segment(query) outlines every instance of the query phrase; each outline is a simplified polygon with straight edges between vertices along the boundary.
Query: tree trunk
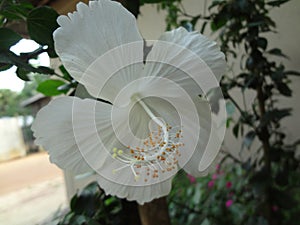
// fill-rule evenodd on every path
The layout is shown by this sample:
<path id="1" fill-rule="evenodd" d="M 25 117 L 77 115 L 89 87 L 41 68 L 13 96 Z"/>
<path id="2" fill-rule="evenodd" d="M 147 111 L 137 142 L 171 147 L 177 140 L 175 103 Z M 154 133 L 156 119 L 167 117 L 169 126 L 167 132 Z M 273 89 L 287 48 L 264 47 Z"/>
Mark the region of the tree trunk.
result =
<path id="1" fill-rule="evenodd" d="M 268 128 L 268 125 L 266 125 L 261 128 L 261 130 L 259 134 L 259 138 L 261 141 L 263 145 L 263 150 L 264 154 L 263 155 L 264 161 L 264 165 L 266 172 L 268 176 L 272 177 L 271 168 L 270 151 L 271 149 L 269 140 L 270 136 Z M 271 225 L 273 224 L 273 219 L 271 213 L 271 203 L 270 188 L 268 184 L 265 190 L 266 201 L 265 199 L 265 202 L 266 206 L 265 211 L 265 216 L 269 223 Z M 263 90 L 261 85 L 258 85 L 257 90 L 257 96 L 259 109 L 260 113 L 261 122 L 262 124 L 262 119 L 266 113 L 265 108 L 265 103 Z"/>
<path id="2" fill-rule="evenodd" d="M 163 197 L 163 198 L 156 199 L 151 202 L 139 206 L 139 212 L 142 223 L 142 225 L 171 225 L 168 209 L 166 198 L 167 197 Z"/>

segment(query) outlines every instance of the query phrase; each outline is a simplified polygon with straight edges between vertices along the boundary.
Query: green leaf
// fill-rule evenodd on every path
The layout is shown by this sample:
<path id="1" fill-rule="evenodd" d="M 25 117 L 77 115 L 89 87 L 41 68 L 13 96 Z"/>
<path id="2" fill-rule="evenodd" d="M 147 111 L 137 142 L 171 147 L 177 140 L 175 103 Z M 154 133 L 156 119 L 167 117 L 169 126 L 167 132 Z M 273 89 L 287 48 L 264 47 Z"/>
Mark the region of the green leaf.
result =
<path id="1" fill-rule="evenodd" d="M 0 50 L 7 50 L 12 46 L 14 45 L 22 39 L 22 37 L 18 34 L 10 29 L 6 28 L 0 28 Z"/>
<path id="2" fill-rule="evenodd" d="M 236 138 L 238 137 L 239 130 L 240 126 L 240 123 L 236 123 L 233 128 L 233 133 Z"/>
<path id="3" fill-rule="evenodd" d="M 28 31 L 31 38 L 38 43 L 42 45 L 48 45 L 49 48 L 53 48 L 54 44 L 53 38 L 52 34 L 58 27 L 59 26 L 56 20 L 59 15 L 56 11 L 49 7 L 44 6 L 35 9 L 30 12 L 28 16 L 27 21 Z"/>
<path id="4" fill-rule="evenodd" d="M 78 225 L 82 225 L 86 224 L 87 220 L 87 219 L 88 218 L 83 215 L 75 215 L 73 218 L 73 222 L 72 220 L 71 224 Z"/>
<path id="5" fill-rule="evenodd" d="M 287 169 L 283 169 L 279 171 L 278 172 L 276 175 L 275 180 L 278 185 L 283 187 L 288 185 L 289 183 L 289 171 Z"/>
<path id="6" fill-rule="evenodd" d="M 278 7 L 287 2 L 291 0 L 275 0 L 273 1 L 267 2 L 268 5 L 275 7 L 275 6 Z"/>
<path id="7" fill-rule="evenodd" d="M 290 115 L 291 113 L 291 108 L 285 108 L 283 109 L 276 109 L 266 112 L 264 116 L 262 118 L 261 125 L 262 127 L 267 125 L 268 124 L 272 121 L 278 121 L 285 117 Z"/>
<path id="8" fill-rule="evenodd" d="M 285 75 L 289 75 L 300 76 L 300 72 L 296 71 L 285 71 L 284 73 Z"/>
<path id="9" fill-rule="evenodd" d="M 210 222 L 207 218 L 200 224 L 203 225 L 210 225 L 211 223 Z"/>
<path id="10" fill-rule="evenodd" d="M 32 72 L 44 74 L 54 74 L 54 70 L 50 68 L 42 66 L 41 66 L 37 68 L 34 67 L 30 64 L 23 60 L 22 56 L 19 56 L 10 51 L 0 51 L 0 63 L 5 64 L 9 64 L 14 65 L 25 70 L 29 72 Z"/>
<path id="11" fill-rule="evenodd" d="M 137 18 L 139 13 L 140 4 L 143 4 L 138 0 L 121 0 L 123 1 L 119 1 L 123 6 Z"/>
<path id="12" fill-rule="evenodd" d="M 262 48 L 264 51 L 267 47 L 268 42 L 266 38 L 262 38 L 260 37 L 257 42 L 258 47 Z"/>
<path id="13" fill-rule="evenodd" d="M 208 9 L 210 10 L 211 9 L 217 6 L 224 4 L 226 4 L 226 0 L 213 0 L 211 5 L 210 5 Z"/>
<path id="14" fill-rule="evenodd" d="M 98 207 L 100 206 L 99 201 L 99 195 L 100 191 L 98 186 L 95 182 L 88 185 L 88 186 L 83 189 L 79 196 L 78 195 L 75 202 L 73 202 L 72 210 L 77 214 L 84 214 L 90 217 L 92 217 L 96 212 Z"/>
<path id="15" fill-rule="evenodd" d="M 87 225 L 102 225 L 100 223 L 93 219 L 92 219 L 88 221 Z"/>
<path id="16" fill-rule="evenodd" d="M 280 93 L 285 96 L 289 96 L 288 97 L 292 96 L 292 91 L 287 84 L 286 84 L 282 82 L 278 82 L 280 83 L 276 83 L 277 88 Z"/>
<path id="17" fill-rule="evenodd" d="M 0 72 L 3 71 L 5 71 L 9 69 L 13 66 L 12 64 L 2 63 L 0 63 Z"/>
<path id="18" fill-rule="evenodd" d="M 249 149 L 251 146 L 256 136 L 256 133 L 253 131 L 251 131 L 247 133 L 244 138 L 242 144 L 242 150 L 245 146 L 246 147 Z"/>
<path id="19" fill-rule="evenodd" d="M 267 52 L 267 53 L 278 56 L 286 58 L 289 58 L 284 54 L 282 53 L 281 49 L 275 48 L 273 49 L 272 49 L 268 51 Z"/>
<path id="20" fill-rule="evenodd" d="M 269 174 L 265 168 L 263 168 L 260 170 L 253 174 L 249 181 L 253 186 L 253 190 L 255 194 L 255 195 L 260 196 L 265 194 L 264 192 L 265 188 L 268 184 L 269 183 L 271 178 L 269 175 Z"/>
<path id="21" fill-rule="evenodd" d="M 31 72 L 23 68 L 18 67 L 20 68 L 17 68 L 16 73 L 18 77 L 24 81 L 30 81 L 30 77 L 29 79 L 28 74 Z"/>
<path id="22" fill-rule="evenodd" d="M 71 76 L 62 64 L 60 67 L 59 65 L 59 69 L 63 75 L 63 79 L 64 78 L 67 80 L 72 81 L 72 77 Z"/>
<path id="23" fill-rule="evenodd" d="M 78 197 L 78 196 L 76 193 L 71 199 L 70 204 L 70 208 L 73 213 L 75 210 Z"/>
<path id="24" fill-rule="evenodd" d="M 257 225 L 269 225 L 268 221 L 264 218 L 261 216 L 259 217 L 258 218 L 256 224 Z"/>
<path id="25" fill-rule="evenodd" d="M 271 189 L 271 196 L 275 199 L 272 201 L 275 201 L 281 209 L 282 208 L 287 209 L 291 209 L 297 206 L 298 205 L 296 201 L 294 196 L 293 195 L 289 190 Z"/>
<path id="26" fill-rule="evenodd" d="M 51 47 L 52 46 L 48 46 L 47 52 L 49 57 L 52 58 L 57 58 L 58 56 L 53 46 Z"/>
<path id="27" fill-rule="evenodd" d="M 283 82 L 282 81 L 285 77 L 286 79 L 286 76 L 284 72 L 284 68 L 285 67 L 281 66 L 277 68 L 276 71 L 272 72 L 271 75 L 272 80 L 276 82 L 277 83 Z"/>
<path id="28" fill-rule="evenodd" d="M 63 90 L 58 90 L 59 87 L 65 84 L 63 81 L 59 80 L 46 80 L 38 85 L 37 90 L 39 92 L 47 96 L 54 96 L 59 95 L 65 93 L 67 92 Z"/>
<path id="29" fill-rule="evenodd" d="M 164 2 L 167 0 L 141 0 L 141 2 L 140 0 L 141 4 L 154 4 Z"/>
<path id="30" fill-rule="evenodd" d="M 13 1 L 2 1 L 8 4 L 4 4 L 4 5 L 1 9 L 1 15 L 7 20 L 24 20 L 27 16 L 29 12 L 33 9 L 33 5 L 32 4 L 27 2 Z"/>
<path id="31" fill-rule="evenodd" d="M 226 128 L 229 128 L 231 123 L 232 121 L 233 123 L 233 119 L 229 117 L 228 117 L 226 121 Z"/>
<path id="32" fill-rule="evenodd" d="M 249 1 L 247 0 L 240 0 L 238 1 L 237 2 L 238 7 L 239 5 L 239 10 L 242 12 L 247 12 L 248 9 L 249 11 Z"/>
<path id="33" fill-rule="evenodd" d="M 43 74 L 51 75 L 56 73 L 55 72 L 52 68 L 51 68 L 43 66 L 39 66 L 36 71 L 37 72 Z"/>
<path id="34" fill-rule="evenodd" d="M 227 21 L 227 19 L 220 16 L 218 17 L 216 17 L 211 23 L 211 27 L 212 31 L 216 31 L 225 25 Z"/>

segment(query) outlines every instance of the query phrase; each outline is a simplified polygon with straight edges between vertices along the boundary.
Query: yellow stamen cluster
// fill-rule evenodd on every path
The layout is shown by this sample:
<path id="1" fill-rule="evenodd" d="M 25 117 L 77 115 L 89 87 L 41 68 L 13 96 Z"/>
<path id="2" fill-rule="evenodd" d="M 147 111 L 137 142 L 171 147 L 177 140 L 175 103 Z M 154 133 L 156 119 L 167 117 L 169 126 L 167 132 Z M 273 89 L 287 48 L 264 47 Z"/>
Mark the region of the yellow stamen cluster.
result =
<path id="1" fill-rule="evenodd" d="M 162 127 L 158 125 L 157 130 L 150 133 L 148 137 L 144 140 L 141 146 L 134 147 L 128 146 L 124 150 L 119 150 L 116 148 L 113 149 L 112 157 L 121 161 L 125 163 L 125 167 L 130 167 L 134 175 L 135 181 L 139 180 L 141 174 L 145 174 L 144 182 L 148 182 L 148 180 L 158 178 L 160 173 L 169 172 L 177 168 L 178 159 L 181 155 L 179 149 L 184 144 L 180 142 L 180 138 L 182 138 L 181 130 L 174 132 L 171 126 Z M 113 171 L 114 173 L 122 169 L 123 167 Z M 167 136 L 165 132 L 165 131 L 167 131 Z"/>

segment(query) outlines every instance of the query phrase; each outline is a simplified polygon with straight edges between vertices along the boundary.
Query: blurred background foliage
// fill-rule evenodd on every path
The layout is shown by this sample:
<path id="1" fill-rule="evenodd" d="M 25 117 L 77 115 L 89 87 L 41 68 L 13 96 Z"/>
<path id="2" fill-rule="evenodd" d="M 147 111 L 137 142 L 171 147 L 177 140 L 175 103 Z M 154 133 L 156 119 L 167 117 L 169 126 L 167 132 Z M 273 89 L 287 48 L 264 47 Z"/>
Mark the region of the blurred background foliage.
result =
<path id="1" fill-rule="evenodd" d="M 218 41 L 227 58 L 228 65 L 238 64 L 240 69 L 230 68 L 220 82 L 228 108 L 228 116 L 227 125 L 236 138 L 243 139 L 239 159 L 222 149 L 224 156 L 214 173 L 202 178 L 195 178 L 181 172 L 174 180 L 172 192 L 169 196 L 169 210 L 173 225 L 181 224 L 220 225 L 228 224 L 237 225 L 298 225 L 300 218 L 300 171 L 297 153 L 298 140 L 292 143 L 286 142 L 286 135 L 281 126 L 282 119 L 291 115 L 293 108 L 282 108 L 278 102 L 278 98 L 288 98 L 292 96 L 290 76 L 299 76 L 299 72 L 287 70 L 279 58 L 288 58 L 278 46 L 270 46 L 265 34 L 276 33 L 276 25 L 270 16 L 270 10 L 285 3 L 290 0 L 214 0 L 207 7 L 209 13 L 192 15 L 184 9 L 183 0 L 155 0 L 121 1 L 136 17 L 142 4 L 155 4 L 158 10 L 166 11 L 166 30 L 182 26 L 191 32 L 200 24 L 200 33 L 209 28 L 218 34 Z M 56 58 L 52 35 L 53 31 L 58 27 L 56 20 L 59 14 L 47 6 L 35 7 L 26 1 L 2 0 L 0 4 L 0 70 L 6 70 L 14 65 L 17 66 L 17 76 L 24 81 L 30 81 L 32 73 L 39 74 L 42 78 L 30 88 L 49 96 L 64 94 L 71 95 L 78 84 L 61 65 L 58 69 L 33 65 L 29 61 L 45 51 L 51 58 Z M 103 194 L 94 182 L 72 199 L 70 211 L 62 220 L 60 224 L 122 224 L 125 207 L 120 200 Z M 36 50 L 18 55 L 9 49 L 24 37 L 30 38 L 40 45 Z M 10 104 L 16 95 L 5 90 L 0 93 L 0 101 Z M 20 22 L 26 24 L 27 30 L 25 36 L 13 28 Z M 232 96 L 232 90 L 238 90 L 243 100 L 242 105 Z M 255 95 L 254 101 L 249 104 L 245 103 L 245 96 L 251 91 Z M 244 156 L 245 149 L 251 151 L 250 156 Z M 36 93 L 29 91 L 26 96 Z M 18 108 L 13 111 L 23 112 Z M 233 115 L 238 111 L 238 117 Z M 4 101 L 2 96 L 6 96 Z"/>

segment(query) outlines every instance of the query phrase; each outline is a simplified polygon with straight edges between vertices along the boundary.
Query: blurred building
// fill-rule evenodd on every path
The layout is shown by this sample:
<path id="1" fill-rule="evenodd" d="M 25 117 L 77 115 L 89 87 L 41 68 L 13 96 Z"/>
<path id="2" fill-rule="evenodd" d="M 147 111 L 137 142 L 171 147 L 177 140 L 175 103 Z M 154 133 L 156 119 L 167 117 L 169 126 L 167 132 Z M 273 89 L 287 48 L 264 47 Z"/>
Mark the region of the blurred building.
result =
<path id="1" fill-rule="evenodd" d="M 27 148 L 24 142 L 24 141 L 21 128 L 19 124 L 18 119 L 17 117 L 8 117 L 6 118 L 0 118 L 0 162 L 8 160 L 19 157 L 25 156 L 26 154 L 26 150 Z"/>

